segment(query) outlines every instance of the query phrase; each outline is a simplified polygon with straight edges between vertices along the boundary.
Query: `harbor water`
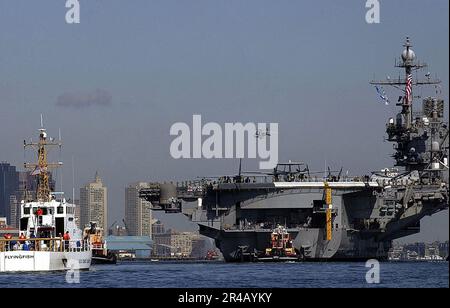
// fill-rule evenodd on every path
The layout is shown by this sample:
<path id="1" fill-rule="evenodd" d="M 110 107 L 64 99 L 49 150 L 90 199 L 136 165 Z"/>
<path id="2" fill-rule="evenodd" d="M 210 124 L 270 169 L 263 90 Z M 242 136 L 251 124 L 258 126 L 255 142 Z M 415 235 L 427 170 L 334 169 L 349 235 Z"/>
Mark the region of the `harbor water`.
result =
<path id="1" fill-rule="evenodd" d="M 14 287 L 18 288 L 29 287 L 104 287 L 123 288 L 127 287 L 150 288 L 286 288 L 340 287 L 347 288 L 353 287 L 422 288 L 449 288 L 449 269 L 448 262 L 386 262 L 380 263 L 380 284 L 367 284 L 366 279 L 366 274 L 369 269 L 365 263 L 265 263 L 248 263 L 236 264 L 216 262 L 149 262 L 129 261 L 119 263 L 115 265 L 95 265 L 88 271 L 79 272 L 79 283 L 67 283 L 66 279 L 67 273 L 61 272 L 31 273 L 0 273 L 0 288 Z"/>

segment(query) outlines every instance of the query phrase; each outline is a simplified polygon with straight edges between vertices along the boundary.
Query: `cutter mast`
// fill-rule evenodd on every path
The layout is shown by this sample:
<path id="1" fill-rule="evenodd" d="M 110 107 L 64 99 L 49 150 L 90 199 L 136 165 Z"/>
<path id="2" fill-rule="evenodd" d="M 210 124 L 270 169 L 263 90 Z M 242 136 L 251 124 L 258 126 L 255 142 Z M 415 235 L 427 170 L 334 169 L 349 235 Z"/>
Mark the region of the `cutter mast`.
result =
<path id="1" fill-rule="evenodd" d="M 51 200 L 50 175 L 50 170 L 62 166 L 62 162 L 53 163 L 49 163 L 47 159 L 48 148 L 57 146 L 61 148 L 62 144 L 60 139 L 59 142 L 54 142 L 52 138 L 48 138 L 46 130 L 43 125 L 41 116 L 41 127 L 39 130 L 39 138 L 38 142 L 26 142 L 24 139 L 24 149 L 30 147 L 34 149 L 37 153 L 38 158 L 36 163 L 29 163 L 25 162 L 24 167 L 32 171 L 32 175 L 38 176 L 38 182 L 36 194 L 38 202 L 48 202 Z"/>

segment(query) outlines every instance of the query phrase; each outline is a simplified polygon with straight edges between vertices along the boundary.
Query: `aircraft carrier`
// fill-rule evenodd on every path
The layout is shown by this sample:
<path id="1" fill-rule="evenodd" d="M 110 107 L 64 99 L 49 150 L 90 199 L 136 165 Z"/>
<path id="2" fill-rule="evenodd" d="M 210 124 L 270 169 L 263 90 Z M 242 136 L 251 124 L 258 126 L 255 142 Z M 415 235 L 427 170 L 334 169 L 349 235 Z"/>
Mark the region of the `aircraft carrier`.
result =
<path id="1" fill-rule="evenodd" d="M 383 87 L 389 86 L 401 92 L 397 104 L 399 112 L 388 120 L 386 127 L 387 140 L 394 144 L 394 166 L 360 177 L 351 177 L 340 172 L 328 171 L 322 177 L 310 171 L 308 165 L 302 162 L 291 162 L 280 164 L 271 172 L 264 174 L 252 174 L 239 172 L 235 175 L 174 184 L 166 183 L 156 183 L 151 187 L 140 192 L 140 197 L 151 202 L 153 209 L 169 212 L 181 212 L 198 225 L 201 234 L 213 239 L 227 261 L 247 261 L 280 257 L 270 255 L 271 251 L 283 252 L 270 240 L 276 237 L 273 231 L 282 228 L 281 234 L 289 236 L 283 242 L 297 260 L 365 260 L 371 258 L 386 259 L 393 240 L 420 232 L 421 218 L 448 209 L 449 188 L 448 165 L 448 124 L 444 118 L 445 110 L 444 101 L 439 97 L 440 81 L 432 79 L 429 72 L 419 79 L 419 74 L 426 65 L 417 60 L 408 37 L 396 66 L 405 72 L 398 78 L 372 82 L 383 99 L 387 100 Z M 426 86 L 432 87 L 437 96 L 419 97 L 414 95 L 416 89 Z"/>

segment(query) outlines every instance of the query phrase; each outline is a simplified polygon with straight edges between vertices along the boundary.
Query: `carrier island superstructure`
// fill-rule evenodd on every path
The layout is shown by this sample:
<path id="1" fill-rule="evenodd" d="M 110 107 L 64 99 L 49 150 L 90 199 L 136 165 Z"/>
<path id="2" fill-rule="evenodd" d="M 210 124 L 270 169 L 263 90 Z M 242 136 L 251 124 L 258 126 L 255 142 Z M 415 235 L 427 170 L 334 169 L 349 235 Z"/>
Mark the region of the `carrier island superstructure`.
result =
<path id="1" fill-rule="evenodd" d="M 256 258 L 269 247 L 272 231 L 281 226 L 286 229 L 292 239 L 292 244 L 299 258 L 305 260 L 363 260 L 371 258 L 386 259 L 393 240 L 420 232 L 420 220 L 424 217 L 448 209 L 449 188 L 448 167 L 448 124 L 444 118 L 444 101 L 438 97 L 423 97 L 419 99 L 414 93 L 419 86 L 430 86 L 438 89 L 440 81 L 432 79 L 429 73 L 422 80 L 412 74 L 427 66 L 417 61 L 408 37 L 399 61 L 395 65 L 405 72 L 403 77 L 371 82 L 379 88 L 390 86 L 402 92 L 398 101 L 399 113 L 386 124 L 387 140 L 394 144 L 394 167 L 360 177 L 350 177 L 330 172 L 324 177 L 316 177 L 305 163 L 290 162 L 278 165 L 273 171 L 262 176 L 251 176 L 240 172 L 235 176 L 189 182 L 182 185 L 155 183 L 153 188 L 145 189 L 140 192 L 141 197 L 152 202 L 153 208 L 171 212 L 181 212 L 198 225 L 201 234 L 213 239 L 227 261 L 236 261 Z"/>

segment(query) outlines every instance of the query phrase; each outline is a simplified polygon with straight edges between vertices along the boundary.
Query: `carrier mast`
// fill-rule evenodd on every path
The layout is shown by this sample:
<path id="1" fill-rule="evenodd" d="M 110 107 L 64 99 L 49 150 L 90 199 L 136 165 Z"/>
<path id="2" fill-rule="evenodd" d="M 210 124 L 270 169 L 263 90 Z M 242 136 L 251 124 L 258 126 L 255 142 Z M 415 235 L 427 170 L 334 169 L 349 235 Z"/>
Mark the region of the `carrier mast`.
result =
<path id="1" fill-rule="evenodd" d="M 395 121 L 392 117 L 388 122 L 386 131 L 388 135 L 388 141 L 394 142 L 396 151 L 393 156 L 396 161 L 396 166 L 404 167 L 406 172 L 418 171 L 424 176 L 426 172 L 428 178 L 435 179 L 441 177 L 440 171 L 449 167 L 442 163 L 442 159 L 446 156 L 445 145 L 448 141 L 448 129 L 443 118 L 444 110 L 444 105 L 443 100 L 433 97 L 428 97 L 423 100 L 423 108 L 422 112 L 415 112 L 413 109 L 414 93 L 414 87 L 429 85 L 439 85 L 442 81 L 430 79 L 430 73 L 426 74 L 427 79 L 421 80 L 413 78 L 413 72 L 427 67 L 427 64 L 416 61 L 416 56 L 408 36 L 404 45 L 405 48 L 401 55 L 401 61 L 394 63 L 396 67 L 405 69 L 405 77 L 400 77 L 396 80 L 372 81 L 371 85 L 387 86 L 391 86 L 403 92 L 398 101 L 397 106 L 401 107 L 401 111 L 398 114 Z"/>

